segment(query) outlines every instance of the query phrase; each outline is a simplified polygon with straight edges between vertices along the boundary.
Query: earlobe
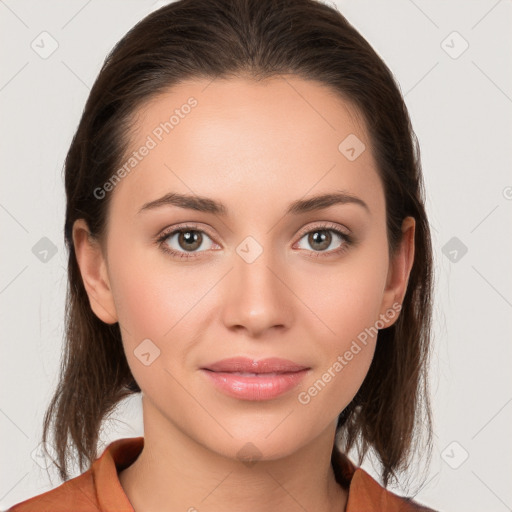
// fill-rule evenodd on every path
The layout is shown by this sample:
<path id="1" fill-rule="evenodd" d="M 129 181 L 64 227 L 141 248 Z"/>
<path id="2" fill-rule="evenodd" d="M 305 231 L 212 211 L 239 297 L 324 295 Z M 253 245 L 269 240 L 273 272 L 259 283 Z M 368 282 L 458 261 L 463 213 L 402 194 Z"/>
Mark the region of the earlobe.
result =
<path id="1" fill-rule="evenodd" d="M 73 242 L 77 261 L 85 288 L 88 295 L 91 308 L 97 317 L 104 322 L 108 324 L 115 324 L 118 320 L 114 300 L 108 276 L 106 262 L 101 249 L 99 242 L 91 238 L 89 229 L 84 219 L 77 219 L 73 226 Z"/>
<path id="2" fill-rule="evenodd" d="M 412 217 L 407 217 L 403 220 L 402 227 L 402 239 L 389 265 L 388 276 L 384 293 L 381 310 L 381 319 L 386 318 L 386 327 L 391 326 L 397 319 L 400 316 L 395 313 L 400 310 L 406 293 L 410 274 L 414 262 L 415 246 L 415 219 Z"/>

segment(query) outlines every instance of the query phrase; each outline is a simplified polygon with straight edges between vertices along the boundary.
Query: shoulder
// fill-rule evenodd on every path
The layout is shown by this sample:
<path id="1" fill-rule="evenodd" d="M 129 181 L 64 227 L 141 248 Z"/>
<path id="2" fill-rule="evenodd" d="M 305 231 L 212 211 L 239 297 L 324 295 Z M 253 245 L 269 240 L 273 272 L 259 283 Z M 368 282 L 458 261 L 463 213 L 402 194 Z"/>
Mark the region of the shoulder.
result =
<path id="1" fill-rule="evenodd" d="M 111 512 L 133 512 L 131 505 L 123 490 L 118 477 L 118 472 L 132 463 L 141 452 L 145 439 L 141 437 L 119 439 L 110 443 L 105 449 L 100 457 L 96 458 L 90 468 L 79 476 L 66 481 L 54 489 L 28 499 L 15 505 L 5 512 L 97 512 L 101 510 L 107 510 Z"/>
<path id="2" fill-rule="evenodd" d="M 409 498 L 402 497 L 398 497 L 402 502 L 402 507 L 400 510 L 415 512 L 439 512 L 435 510 L 419 503 Z"/>
<path id="3" fill-rule="evenodd" d="M 94 484 L 91 471 L 89 470 L 84 473 L 76 477 L 66 481 L 57 487 L 46 492 L 30 498 L 12 506 L 5 512 L 68 512 L 72 510 L 75 512 L 89 512 L 93 511 L 97 512 L 99 508 L 96 496 Z"/>
<path id="4" fill-rule="evenodd" d="M 359 512 L 363 510 L 366 512 L 376 511 L 381 512 L 438 512 L 409 498 L 399 496 L 380 485 L 371 475 L 361 468 L 356 466 L 335 444 L 332 454 L 331 460 L 336 479 L 341 486 L 348 491 L 348 500 L 346 508 L 346 512 Z"/>
<path id="5" fill-rule="evenodd" d="M 361 468 L 357 468 L 352 478 L 349 494 L 349 501 L 347 507 L 347 512 L 354 512 L 360 510 L 387 512 L 438 512 L 417 502 L 410 498 L 400 496 L 381 486 L 377 481 Z"/>

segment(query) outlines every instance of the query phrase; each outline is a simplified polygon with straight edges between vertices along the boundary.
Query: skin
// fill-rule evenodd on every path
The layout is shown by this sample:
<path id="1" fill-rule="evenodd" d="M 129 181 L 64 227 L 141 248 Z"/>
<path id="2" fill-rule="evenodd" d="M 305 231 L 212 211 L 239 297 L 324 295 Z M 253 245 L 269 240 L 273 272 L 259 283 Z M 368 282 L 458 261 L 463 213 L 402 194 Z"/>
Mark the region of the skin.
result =
<path id="1" fill-rule="evenodd" d="M 155 98 L 139 109 L 131 140 L 133 151 L 141 146 L 155 127 L 193 96 L 199 104 L 113 189 L 104 246 L 89 238 L 86 223 L 81 219 L 74 224 L 73 237 L 81 272 L 93 312 L 106 323 L 120 322 L 127 361 L 142 392 L 145 447 L 136 461 L 118 474 L 123 488 L 136 511 L 196 510 L 230 510 L 261 511 L 345 510 L 347 493 L 335 480 L 330 461 L 338 415 L 349 404 L 365 378 L 375 350 L 375 337 L 305 406 L 296 397 L 316 382 L 361 333 L 385 315 L 387 327 L 397 320 L 385 313 L 403 300 L 414 255 L 414 218 L 404 219 L 402 243 L 393 257 L 389 258 L 384 191 L 374 161 L 367 132 L 358 112 L 322 84 L 287 75 L 258 82 L 243 78 L 189 81 Z M 312 368 L 300 386 L 272 400 L 252 402 L 226 396 L 213 387 L 198 369 L 211 362 L 234 356 L 286 358 Z M 203 234 L 203 243 L 189 260 L 171 257 L 154 240 L 164 229 L 192 221 Z M 230 214 L 226 217 L 167 205 L 138 214 L 141 206 L 170 192 L 196 194 L 224 202 Z M 283 214 L 290 202 L 341 189 L 365 201 L 370 211 L 352 202 L 296 215 Z M 352 234 L 356 242 L 340 254 L 326 255 L 347 243 L 333 234 L 328 249 L 322 249 L 306 235 L 326 221 Z M 349 134 L 355 134 L 367 147 L 353 162 L 349 161 L 337 148 Z M 148 367 L 133 353 L 142 340 L 149 338 L 162 351 Z M 248 235 L 256 239 L 264 252 L 249 264 L 235 250 Z M 261 458 L 253 465 L 243 464 L 236 453 L 249 441 L 258 449 Z M 175 250 L 188 253 L 175 234 L 164 242 Z"/>

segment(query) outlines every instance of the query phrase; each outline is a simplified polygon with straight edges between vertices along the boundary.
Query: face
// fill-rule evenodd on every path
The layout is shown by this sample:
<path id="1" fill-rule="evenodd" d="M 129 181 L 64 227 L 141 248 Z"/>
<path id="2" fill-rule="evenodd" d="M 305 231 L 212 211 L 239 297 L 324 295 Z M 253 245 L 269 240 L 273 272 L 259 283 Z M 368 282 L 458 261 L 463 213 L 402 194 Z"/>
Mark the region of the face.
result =
<path id="1" fill-rule="evenodd" d="M 374 355 L 376 329 L 391 325 L 396 319 L 412 261 L 413 224 L 404 225 L 404 243 L 395 259 L 389 259 L 384 191 L 372 155 L 370 140 L 357 111 L 323 85 L 289 76 L 258 82 L 242 79 L 185 82 L 140 107 L 131 140 L 131 150 L 120 180 L 112 189 L 104 187 L 111 196 L 104 254 L 80 240 L 80 221 L 74 228 L 75 246 L 92 309 L 106 323 L 120 323 L 128 364 L 143 393 L 145 428 L 149 423 L 172 426 L 215 452 L 232 457 L 249 441 L 268 459 L 288 455 L 329 430 L 332 435 L 338 416 L 360 388 Z M 281 357 L 306 369 L 289 376 L 278 375 L 256 383 L 262 376 L 236 376 L 205 370 L 219 360 L 241 356 L 253 360 Z M 168 200 L 171 194 L 191 196 L 187 198 Z M 320 195 L 331 195 L 323 201 L 311 201 Z"/>

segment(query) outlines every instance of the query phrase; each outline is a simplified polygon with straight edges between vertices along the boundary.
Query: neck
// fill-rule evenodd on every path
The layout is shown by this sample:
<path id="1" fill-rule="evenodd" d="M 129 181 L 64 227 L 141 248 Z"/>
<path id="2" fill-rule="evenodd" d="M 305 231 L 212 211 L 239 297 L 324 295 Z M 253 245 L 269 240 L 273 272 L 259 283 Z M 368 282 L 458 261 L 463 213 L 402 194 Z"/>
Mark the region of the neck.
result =
<path id="1" fill-rule="evenodd" d="M 334 431 L 328 431 L 290 455 L 274 460 L 263 460 L 243 461 L 224 456 L 200 444 L 173 425 L 165 424 L 165 430 L 157 427 L 157 422 L 145 423 L 144 448 L 134 463 L 119 473 L 119 480 L 135 512 L 164 512 L 177 510 L 206 512 L 211 510 L 238 511 L 243 508 L 245 512 L 261 512 L 276 509 L 286 512 L 303 512 L 307 510 L 326 512 L 341 512 L 345 510 L 348 492 L 336 482 L 331 463 Z"/>

